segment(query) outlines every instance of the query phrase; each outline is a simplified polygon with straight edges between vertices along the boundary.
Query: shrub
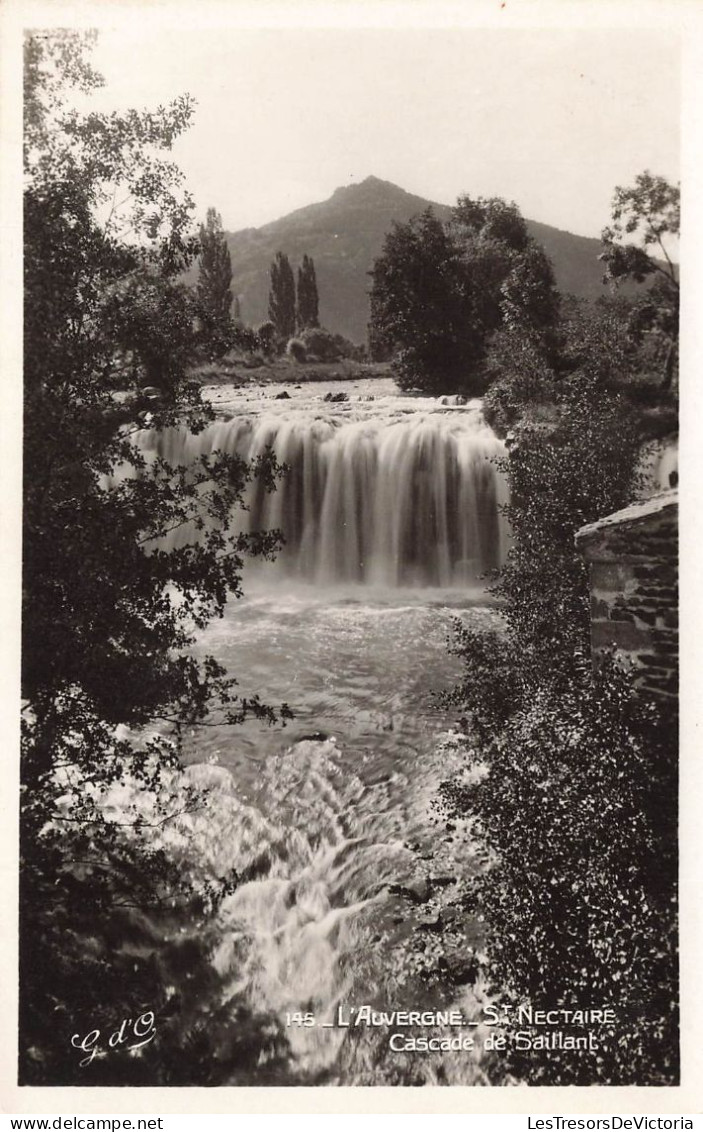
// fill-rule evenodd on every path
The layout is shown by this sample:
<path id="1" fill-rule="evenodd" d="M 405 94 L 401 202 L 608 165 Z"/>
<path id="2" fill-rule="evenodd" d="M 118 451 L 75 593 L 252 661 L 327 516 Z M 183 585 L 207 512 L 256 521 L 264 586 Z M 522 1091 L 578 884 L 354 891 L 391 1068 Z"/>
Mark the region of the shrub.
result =
<path id="1" fill-rule="evenodd" d="M 675 406 L 676 397 L 661 388 L 661 363 L 653 355 L 657 348 L 657 337 L 637 329 L 642 305 L 628 300 L 600 300 L 592 306 L 572 299 L 563 302 L 560 322 L 548 334 L 536 335 L 511 326 L 498 332 L 491 341 L 487 355 L 486 372 L 488 387 L 484 402 L 485 419 L 500 433 L 505 434 L 526 414 L 535 417 L 540 411 L 549 413 L 551 404 L 559 400 L 561 383 L 574 379 L 587 380 L 599 387 L 602 402 L 619 395 L 635 406 Z"/>
<path id="2" fill-rule="evenodd" d="M 328 362 L 339 360 L 344 355 L 340 345 L 340 337 L 320 328 L 307 328 L 298 337 L 311 361 Z"/>
<path id="3" fill-rule="evenodd" d="M 551 425 L 529 425 L 519 428 L 504 467 L 509 481 L 510 501 L 505 510 L 514 538 L 504 569 L 493 591 L 505 599 L 504 612 L 516 652 L 535 681 L 551 677 L 557 668 L 569 679 L 574 652 L 588 646 L 590 631 L 590 602 L 587 567 L 573 545 L 575 533 L 582 526 L 628 505 L 639 486 L 640 437 L 635 416 L 623 399 L 606 395 L 596 379 L 577 376 L 562 381 L 555 406 L 556 422 Z"/>
<path id="4" fill-rule="evenodd" d="M 532 414 L 537 406 L 547 406 L 553 403 L 557 392 L 557 379 L 549 357 L 541 342 L 528 334 L 504 331 L 496 335 L 491 345 L 487 365 L 488 388 L 484 398 L 483 409 L 487 421 L 499 434 L 504 435 L 513 428 L 528 409 Z"/>
<path id="5" fill-rule="evenodd" d="M 258 346 L 266 357 L 270 356 L 275 352 L 276 336 L 276 329 L 272 321 L 265 321 L 255 330 Z"/>
<path id="6" fill-rule="evenodd" d="M 365 360 L 366 356 L 366 349 L 364 345 L 359 346 L 354 343 L 337 332 L 334 336 L 334 341 L 339 351 L 339 356 L 343 358 L 347 358 L 359 361 Z"/>
<path id="7" fill-rule="evenodd" d="M 259 338 L 256 332 L 251 328 L 243 324 L 234 322 L 231 337 L 233 346 L 239 350 L 251 352 L 257 349 L 259 345 Z"/>
<path id="8" fill-rule="evenodd" d="M 488 744 L 482 745 L 472 757 L 487 766 L 487 774 L 470 784 L 445 783 L 442 793 L 450 815 L 471 813 L 498 861 L 475 882 L 474 898 L 490 920 L 489 967 L 495 990 L 513 1003 L 530 1001 L 536 1008 L 609 1006 L 615 1010 L 615 1025 L 594 1029 L 598 1050 L 551 1050 L 545 1058 L 509 1047 L 502 1068 L 533 1084 L 673 1084 L 677 1076 L 676 1013 L 671 1006 L 676 979 L 676 744 L 674 728 L 662 712 L 633 694 L 627 676 L 610 662 L 597 676 L 591 673 L 589 657 L 579 656 L 574 677 L 566 689 L 543 683 Z"/>
<path id="9" fill-rule="evenodd" d="M 286 345 L 286 354 L 294 359 L 297 363 L 304 363 L 307 359 L 307 353 L 305 345 L 299 338 L 291 338 Z"/>
<path id="10" fill-rule="evenodd" d="M 446 708 L 458 707 L 462 714 L 459 722 L 463 729 L 475 736 L 479 743 L 487 743 L 506 722 L 515 706 L 521 699 L 523 680 L 522 670 L 515 663 L 513 651 L 503 632 L 470 629 L 457 620 L 454 626 L 454 635 L 449 651 L 466 662 L 464 676 L 452 690 L 441 695 L 440 700 Z"/>
<path id="11" fill-rule="evenodd" d="M 486 373 L 479 367 L 461 370 L 458 364 L 449 372 L 437 370 L 427 374 L 422 356 L 414 347 L 396 348 L 391 364 L 396 383 L 401 391 L 408 392 L 417 390 L 432 395 L 460 392 L 470 397 L 482 395 L 486 389 Z M 435 350 L 431 341 L 426 350 L 431 354 Z"/>
<path id="12" fill-rule="evenodd" d="M 461 710 L 470 766 L 485 768 L 483 776 L 445 782 L 441 794 L 450 816 L 473 817 L 495 862 L 474 885 L 474 898 L 488 922 L 488 971 L 496 992 L 538 1008 L 612 1006 L 617 1024 L 596 1031 L 596 1050 L 507 1051 L 500 1069 L 532 1084 L 672 1084 L 677 1076 L 675 989 L 676 863 L 676 721 L 634 692 L 627 675 L 610 660 L 594 675 L 590 657 L 590 598 L 586 565 L 575 550 L 574 535 L 581 526 L 625 506 L 636 493 L 640 440 L 633 410 L 586 367 L 579 373 L 561 379 L 555 404 L 556 421 L 550 426 L 520 425 L 504 465 L 508 477 L 513 544 L 505 567 L 491 591 L 502 598 L 503 629 L 489 635 L 463 630 L 453 645 L 464 664 L 463 680 L 445 700 Z"/>
<path id="13" fill-rule="evenodd" d="M 20 1043 L 19 1074 L 23 1085 L 215 1085 L 250 1078 L 262 1054 L 270 1067 L 284 1059 L 287 1044 L 277 1018 L 251 1015 L 241 995 L 232 995 L 212 963 L 212 952 L 221 938 L 216 915 L 221 901 L 236 888 L 237 876 L 220 868 L 207 847 L 230 832 L 231 810 L 227 802 L 180 771 L 175 746 L 157 739 L 140 750 L 111 740 L 109 729 L 93 726 L 89 758 L 100 758 L 100 776 L 79 764 L 75 742 L 63 746 L 64 764 L 23 807 L 24 861 L 20 907 L 24 943 L 21 959 L 23 992 L 19 1016 Z M 140 1028 L 146 1043 L 132 1054 L 129 1047 L 138 1043 L 132 1021 L 150 1015 L 154 1026 Z M 108 1040 L 128 1018 L 120 1039 L 109 1048 Z"/>

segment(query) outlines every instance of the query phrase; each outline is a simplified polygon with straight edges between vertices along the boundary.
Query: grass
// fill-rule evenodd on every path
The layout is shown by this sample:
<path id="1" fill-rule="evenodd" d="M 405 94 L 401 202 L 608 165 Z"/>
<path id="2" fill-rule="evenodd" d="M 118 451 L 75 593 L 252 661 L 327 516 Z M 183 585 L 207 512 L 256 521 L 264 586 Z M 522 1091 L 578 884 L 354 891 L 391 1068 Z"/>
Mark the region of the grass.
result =
<path id="1" fill-rule="evenodd" d="M 230 355 L 221 359 L 200 363 L 190 368 L 188 375 L 191 379 L 210 385 L 225 384 L 239 386 L 250 384 L 288 384 L 295 385 L 304 383 L 365 378 L 379 378 L 391 376 L 390 368 L 387 363 L 367 363 L 345 358 L 332 362 L 312 362 L 300 363 L 287 356 L 265 359 L 255 355 Z"/>

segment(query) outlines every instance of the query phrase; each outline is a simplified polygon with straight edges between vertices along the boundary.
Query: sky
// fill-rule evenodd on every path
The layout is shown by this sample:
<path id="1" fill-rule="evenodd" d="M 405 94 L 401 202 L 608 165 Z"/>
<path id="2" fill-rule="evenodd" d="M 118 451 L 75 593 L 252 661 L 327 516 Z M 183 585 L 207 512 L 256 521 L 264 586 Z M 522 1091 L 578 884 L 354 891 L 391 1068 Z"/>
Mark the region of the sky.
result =
<path id="1" fill-rule="evenodd" d="M 605 28 L 306 28 L 166 27 L 146 36 L 137 19 L 126 26 L 101 29 L 94 60 L 107 85 L 91 102 L 100 107 L 155 106 L 187 91 L 198 101 L 194 123 L 173 149 L 175 158 L 184 171 L 201 220 L 210 205 L 220 211 L 226 230 L 257 227 L 302 206 L 328 198 L 336 188 L 374 175 L 431 200 L 452 205 L 460 194 L 501 196 L 516 202 L 526 217 L 583 235 L 597 236 L 608 221 L 614 186 L 628 185 L 645 169 L 679 181 L 680 113 L 679 38 L 676 30 Z"/>

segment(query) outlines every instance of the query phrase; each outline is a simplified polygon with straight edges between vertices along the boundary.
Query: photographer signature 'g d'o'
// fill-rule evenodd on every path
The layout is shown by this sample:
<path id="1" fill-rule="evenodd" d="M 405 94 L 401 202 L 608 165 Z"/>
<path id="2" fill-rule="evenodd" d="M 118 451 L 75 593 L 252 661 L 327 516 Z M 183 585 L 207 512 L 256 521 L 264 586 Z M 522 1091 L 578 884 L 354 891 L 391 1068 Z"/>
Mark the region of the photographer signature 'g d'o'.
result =
<path id="1" fill-rule="evenodd" d="M 110 1049 L 118 1048 L 126 1042 L 131 1042 L 126 1048 L 132 1052 L 148 1044 L 155 1035 L 155 1017 L 152 1011 L 146 1011 L 135 1020 L 129 1019 L 123 1019 L 120 1025 L 107 1039 L 107 1044 Z M 71 1045 L 89 1055 L 79 1062 L 81 1067 L 87 1066 L 98 1053 L 104 1054 L 100 1046 L 100 1029 L 94 1029 L 89 1032 L 81 1039 L 79 1034 L 74 1034 L 71 1039 Z"/>

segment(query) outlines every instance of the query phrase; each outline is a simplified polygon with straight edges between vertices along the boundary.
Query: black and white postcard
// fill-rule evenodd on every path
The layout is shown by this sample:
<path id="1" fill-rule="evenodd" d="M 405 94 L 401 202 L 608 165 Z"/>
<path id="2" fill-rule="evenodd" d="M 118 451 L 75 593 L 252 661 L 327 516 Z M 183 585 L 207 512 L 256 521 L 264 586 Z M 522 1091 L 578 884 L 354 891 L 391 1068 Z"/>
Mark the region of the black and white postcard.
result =
<path id="1" fill-rule="evenodd" d="M 3 16 L 4 447 L 7 617 L 5 1112 L 391 1111 L 696 1113 L 699 1093 L 696 862 L 700 857 L 696 756 L 696 430 L 700 419 L 697 255 L 700 251 L 701 20 L 695 5 L 668 3 L 265 4 L 7 4 Z"/>

